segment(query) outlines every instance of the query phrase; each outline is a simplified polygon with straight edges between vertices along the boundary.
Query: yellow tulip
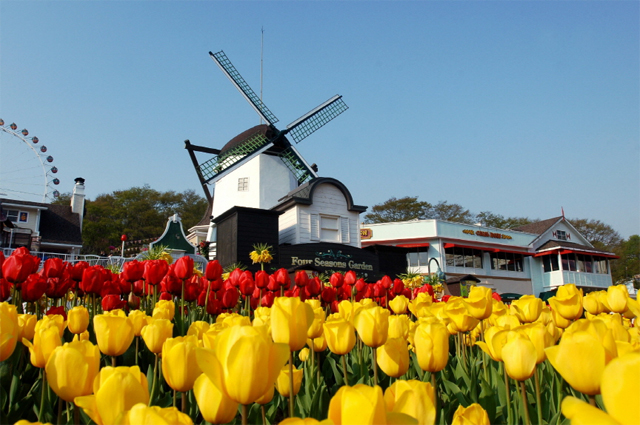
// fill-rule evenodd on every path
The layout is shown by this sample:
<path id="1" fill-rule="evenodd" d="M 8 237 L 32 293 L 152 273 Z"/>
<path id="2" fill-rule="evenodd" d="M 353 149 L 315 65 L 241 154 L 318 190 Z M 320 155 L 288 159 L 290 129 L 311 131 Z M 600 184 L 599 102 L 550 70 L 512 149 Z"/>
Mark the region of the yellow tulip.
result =
<path id="1" fill-rule="evenodd" d="M 18 338 L 21 342 L 22 338 L 29 340 L 33 340 L 35 332 L 35 328 L 37 321 L 37 316 L 30 314 L 19 314 L 18 317 L 19 334 Z"/>
<path id="2" fill-rule="evenodd" d="M 132 367 L 103 367 L 98 374 L 93 383 L 93 395 L 76 397 L 73 402 L 83 409 L 88 416 L 99 425 L 105 425 L 118 423 L 117 418 L 138 403 L 148 404 L 149 400 L 148 384 L 146 378 L 137 365 Z"/>
<path id="3" fill-rule="evenodd" d="M 583 308 L 583 294 L 582 290 L 577 288 L 575 284 L 566 284 L 559 287 L 555 296 L 550 298 L 548 302 L 551 308 L 567 320 L 577 320 L 582 316 Z"/>
<path id="4" fill-rule="evenodd" d="M 347 321 L 353 323 L 353 320 L 358 311 L 362 309 L 363 305 L 359 303 L 353 303 L 348 300 L 342 300 L 338 305 L 338 311 L 341 316 Z"/>
<path id="5" fill-rule="evenodd" d="M 622 424 L 603 411 L 577 398 L 571 396 L 567 396 L 562 400 L 561 407 L 562 414 L 569 420 L 571 425 L 591 425 L 595 424 L 602 425 L 622 425 Z"/>
<path id="6" fill-rule="evenodd" d="M 501 301 L 494 299 L 492 301 L 492 313 L 489 319 L 489 323 L 496 326 L 496 320 L 501 317 L 510 315 L 507 309 L 506 305 Z"/>
<path id="7" fill-rule="evenodd" d="M 99 348 L 88 341 L 75 341 L 77 342 L 66 343 L 62 346 L 56 348 L 52 353 L 49 360 L 46 364 L 45 369 L 48 383 L 53 391 L 62 399 L 68 402 L 72 402 L 76 397 L 90 395 L 93 391 L 93 382 L 99 371 L 100 367 L 100 353 Z"/>
<path id="8" fill-rule="evenodd" d="M 604 349 L 605 351 L 605 364 L 607 364 L 614 358 L 618 356 L 616 343 L 613 332 L 602 319 L 597 318 L 593 320 L 581 319 L 575 322 L 569 327 L 566 329 L 565 334 L 570 334 L 581 331 L 587 332 L 596 337 Z"/>
<path id="9" fill-rule="evenodd" d="M 203 336 L 202 335 L 208 331 L 210 327 L 210 323 L 203 321 L 194 321 L 190 326 L 187 332 L 187 335 L 195 335 L 198 340 L 202 340 Z"/>
<path id="10" fill-rule="evenodd" d="M 307 339 L 307 345 L 311 348 L 312 348 L 314 352 L 323 352 L 327 349 L 328 345 L 324 332 L 322 333 L 324 334 L 317 338 L 311 339 Z M 354 344 L 355 342 L 355 332 L 354 334 Z M 323 326 L 323 331 L 324 329 L 324 324 Z"/>
<path id="11" fill-rule="evenodd" d="M 419 317 L 423 317 L 430 314 L 429 309 L 433 305 L 433 300 L 431 296 L 427 293 L 418 293 L 418 295 L 410 302 L 408 307 L 411 312 L 414 316 Z"/>
<path id="12" fill-rule="evenodd" d="M 607 303 L 611 311 L 615 313 L 624 313 L 627 307 L 627 301 L 629 297 L 627 289 L 625 285 L 614 285 L 607 288 Z"/>
<path id="13" fill-rule="evenodd" d="M 62 315 L 44 315 L 36 324 L 35 329 L 36 333 L 39 329 L 51 327 L 55 327 L 58 331 L 60 337 L 62 338 L 64 334 L 64 331 L 66 327 L 66 323 Z"/>
<path id="14" fill-rule="evenodd" d="M 386 341 L 388 336 L 389 318 L 390 314 L 388 310 L 382 307 L 377 306 L 372 308 L 364 308 L 359 311 L 354 318 L 353 322 L 358 334 L 365 345 L 374 348 L 382 346 Z"/>
<path id="15" fill-rule="evenodd" d="M 246 316 L 241 315 L 237 313 L 221 313 L 216 319 L 216 323 L 221 323 L 226 325 L 230 327 L 237 325 L 247 326 L 251 324 L 250 318 Z"/>
<path id="16" fill-rule="evenodd" d="M 544 349 L 548 359 L 557 372 L 576 390 L 589 395 L 595 395 L 600 393 L 600 385 L 606 362 L 605 349 L 597 337 L 586 331 L 578 331 L 570 333 L 566 332 L 558 345 Z"/>
<path id="17" fill-rule="evenodd" d="M 449 353 L 449 334 L 445 326 L 435 322 L 433 323 L 424 323 L 419 325 L 416 329 L 414 336 L 414 347 L 420 368 L 425 371 L 433 372 L 437 372 L 443 369 L 447 364 Z"/>
<path id="18" fill-rule="evenodd" d="M 516 300 L 511 303 L 511 307 L 512 311 L 522 323 L 528 323 L 536 321 L 542 312 L 543 304 L 542 300 L 532 295 L 523 295 L 520 299 Z"/>
<path id="19" fill-rule="evenodd" d="M 323 325 L 326 319 L 326 314 L 324 310 L 321 306 L 317 307 L 313 307 L 313 304 L 309 303 L 309 299 L 304 302 L 312 306 L 314 315 L 314 319 L 307 332 L 307 337 L 312 339 L 317 338 L 322 335 L 323 331 Z"/>
<path id="20" fill-rule="evenodd" d="M 541 324 L 546 325 L 549 323 L 553 321 L 551 310 L 548 305 L 543 305 L 543 307 L 540 315 L 536 321 L 531 323 L 543 323 Z"/>
<path id="21" fill-rule="evenodd" d="M 307 332 L 314 320 L 314 312 L 312 307 L 308 304 L 295 297 L 277 297 L 274 302 L 271 310 L 271 329 L 273 341 L 277 343 L 284 343 L 289 345 L 290 351 L 297 351 L 305 346 L 307 338 Z"/>
<path id="22" fill-rule="evenodd" d="M 67 312 L 67 326 L 70 332 L 74 334 L 80 334 L 87 330 L 89 324 L 90 318 L 89 312 L 86 307 L 82 306 L 75 306 Z"/>
<path id="23" fill-rule="evenodd" d="M 338 355 L 344 355 L 350 352 L 353 348 L 356 342 L 355 329 L 352 324 L 341 317 L 337 317 L 333 316 L 324 323 L 324 337 L 328 347 L 331 352 Z"/>
<path id="24" fill-rule="evenodd" d="M 388 338 L 403 338 L 406 340 L 408 337 L 411 326 L 411 322 L 410 318 L 406 315 L 391 315 L 389 318 L 388 334 Z"/>
<path id="25" fill-rule="evenodd" d="M 193 335 L 190 336 L 171 338 L 166 339 L 162 347 L 162 369 L 163 375 L 168 385 L 173 389 L 179 392 L 185 392 L 191 390 L 198 376 L 202 373 L 196 360 L 196 349 L 198 346 L 198 339 Z"/>
<path id="26" fill-rule="evenodd" d="M 162 352 L 163 345 L 165 341 L 173 336 L 173 323 L 166 319 L 157 319 L 149 318 L 147 325 L 142 328 L 141 335 L 147 347 L 151 353 L 157 354 Z"/>
<path id="27" fill-rule="evenodd" d="M 194 423 L 187 414 L 180 412 L 177 408 L 173 407 L 161 408 L 157 406 L 147 406 L 140 403 L 123 413 L 118 419 L 116 423 L 124 425 L 137 425 L 141 424 L 158 425 L 191 425 Z"/>
<path id="28" fill-rule="evenodd" d="M 502 349 L 506 342 L 509 331 L 496 326 L 494 326 L 485 331 L 485 341 L 479 341 L 475 343 L 477 345 L 495 361 L 502 362 Z"/>
<path id="29" fill-rule="evenodd" d="M 102 353 L 106 355 L 114 357 L 122 355 L 128 349 L 132 342 L 134 336 L 132 323 L 130 318 L 120 316 L 103 314 L 94 316 L 93 322 L 97 343 Z"/>
<path id="30" fill-rule="evenodd" d="M 3 361 L 10 357 L 14 351 L 20 334 L 20 328 L 16 306 L 5 302 L 0 302 L 0 321 L 2 328 L 0 334 L 0 361 Z"/>
<path id="31" fill-rule="evenodd" d="M 293 417 L 291 418 L 287 418 L 279 422 L 279 425 L 320 425 L 327 424 L 325 425 L 333 424 L 329 420 L 319 421 L 313 418 L 306 418 L 302 419 L 302 418 Z"/>
<path id="32" fill-rule="evenodd" d="M 452 301 L 447 302 L 445 306 L 445 313 L 451 320 L 450 326 L 452 326 L 455 332 L 467 332 L 475 328 L 480 321 L 471 315 L 467 303 L 461 298 Z"/>
<path id="33" fill-rule="evenodd" d="M 640 424 L 640 379 L 640 353 L 636 352 L 632 352 L 612 360 L 605 368 L 602 379 L 601 388 L 602 398 L 608 412 L 613 418 L 623 424 Z"/>
<path id="34" fill-rule="evenodd" d="M 536 350 L 537 357 L 536 360 L 536 364 L 540 364 L 547 358 L 544 350 L 548 347 L 555 345 L 555 341 L 552 335 L 547 331 L 547 327 L 540 322 L 535 322 L 533 323 L 524 325 L 517 329 L 519 331 L 525 333 L 533 344 Z"/>
<path id="35" fill-rule="evenodd" d="M 281 343 L 274 343 L 263 333 L 251 326 L 243 326 L 237 325 L 226 329 L 217 336 L 214 349 L 199 348 L 196 353 L 197 363 L 203 372 L 213 381 L 214 379 L 210 375 L 215 369 L 208 365 L 214 362 L 221 372 L 225 388 L 229 397 L 236 402 L 242 404 L 250 404 L 261 398 L 274 386 L 277 376 L 289 357 L 289 345 Z"/>
<path id="36" fill-rule="evenodd" d="M 298 356 L 299 360 L 303 362 L 307 361 L 309 354 L 309 348 L 305 347 L 303 349 L 302 348 L 298 354 Z"/>
<path id="37" fill-rule="evenodd" d="M 452 425 L 490 425 L 490 421 L 487 413 L 478 403 L 474 403 L 469 406 L 465 408 L 461 404 L 458 408 L 454 413 L 452 421 Z"/>
<path id="38" fill-rule="evenodd" d="M 392 311 L 396 314 L 403 314 L 408 311 L 409 301 L 404 295 L 398 295 L 392 299 L 388 304 Z"/>
<path id="39" fill-rule="evenodd" d="M 218 334 L 224 330 L 230 327 L 227 323 L 215 323 L 210 325 L 209 329 L 202 335 L 202 343 L 205 348 L 214 348 L 216 339 Z"/>
<path id="40" fill-rule="evenodd" d="M 224 424 L 232 421 L 237 413 L 238 407 L 238 403 L 232 400 L 226 393 L 220 371 L 216 373 L 207 374 L 203 373 L 197 378 L 194 385 L 193 392 L 201 413 L 206 421 L 213 424 Z"/>
<path id="41" fill-rule="evenodd" d="M 599 291 L 595 292 L 591 292 L 583 297 L 583 304 L 584 310 L 593 315 L 597 315 L 605 311 L 607 308 L 601 301 L 602 294 L 605 291 Z"/>
<path id="42" fill-rule="evenodd" d="M 486 319 L 491 315 L 493 307 L 493 300 L 491 288 L 480 286 L 475 286 L 471 288 L 468 298 L 466 300 L 469 312 L 472 316 L 478 320 L 482 320 Z"/>
<path id="43" fill-rule="evenodd" d="M 377 355 L 377 363 L 378 365 L 384 373 L 391 377 L 397 378 L 405 374 L 409 367 L 410 361 L 407 341 L 403 338 L 388 338 L 385 344 L 376 349 Z"/>
<path id="44" fill-rule="evenodd" d="M 138 336 L 138 337 L 142 335 L 142 328 L 147 325 L 147 322 L 149 318 L 144 311 L 140 310 L 133 310 L 129 313 L 129 317 L 132 323 L 133 327 L 134 336 Z"/>
<path id="45" fill-rule="evenodd" d="M 566 318 L 559 314 L 560 313 L 556 310 L 551 310 L 551 314 L 553 323 L 559 328 L 564 329 L 568 328 L 572 323 L 572 321 Z"/>
<path id="46" fill-rule="evenodd" d="M 27 420 L 21 419 L 21 420 L 16 421 L 14 425 L 52 425 L 51 423 L 47 423 L 49 422 L 43 424 L 42 422 L 31 422 Z"/>
<path id="47" fill-rule="evenodd" d="M 516 331 L 510 331 L 507 337 L 507 341 L 502 348 L 501 354 L 506 371 L 511 378 L 519 381 L 523 381 L 532 377 L 536 367 L 537 353 L 536 348 L 529 338 L 524 332 Z"/>
<path id="48" fill-rule="evenodd" d="M 420 425 L 433 425 L 436 419 L 435 396 L 435 392 L 431 383 L 423 382 L 416 380 L 397 380 L 385 390 L 384 395 L 385 404 L 388 412 L 397 412 L 406 414 L 416 419 Z"/>
<path id="49" fill-rule="evenodd" d="M 175 315 L 175 302 L 168 300 L 161 300 L 156 303 L 152 313 L 152 317 L 156 318 L 165 318 L 169 320 L 173 320 Z"/>
<path id="50" fill-rule="evenodd" d="M 36 323 L 36 328 L 33 341 L 32 343 L 26 339 L 22 340 L 23 344 L 29 348 L 30 354 L 30 359 L 33 366 L 40 368 L 44 368 L 53 351 L 62 344 L 58 328 L 52 324 L 47 327 L 40 327 L 40 329 Z"/>
<path id="51" fill-rule="evenodd" d="M 339 389 L 330 401 L 328 413 L 328 419 L 332 421 L 335 425 L 343 425 L 359 424 L 363 425 L 372 424 L 387 424 L 385 404 L 382 391 L 379 386 L 372 387 L 362 384 L 358 384 L 352 387 L 345 385 Z"/>
<path id="52" fill-rule="evenodd" d="M 289 366 L 285 365 L 280 371 L 275 383 L 276 390 L 284 397 L 288 399 L 291 395 L 289 381 Z M 294 396 L 297 395 L 300 389 L 303 377 L 303 369 L 298 369 L 293 366 L 293 387 Z"/>

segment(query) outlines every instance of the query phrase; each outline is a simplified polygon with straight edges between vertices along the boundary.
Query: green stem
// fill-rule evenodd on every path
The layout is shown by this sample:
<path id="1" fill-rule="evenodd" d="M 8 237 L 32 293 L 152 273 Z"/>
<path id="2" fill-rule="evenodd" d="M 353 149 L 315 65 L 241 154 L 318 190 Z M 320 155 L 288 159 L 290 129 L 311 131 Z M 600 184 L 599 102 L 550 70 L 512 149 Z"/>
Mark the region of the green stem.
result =
<path id="1" fill-rule="evenodd" d="M 433 388 L 434 392 L 434 399 L 435 415 L 435 419 L 434 423 L 437 423 L 439 406 L 439 394 L 438 394 L 436 378 L 435 372 L 431 372 L 431 384 Z"/>
<path id="2" fill-rule="evenodd" d="M 61 398 L 58 398 L 58 406 L 56 423 L 61 425 L 62 421 L 63 401 Z"/>
<path id="3" fill-rule="evenodd" d="M 46 378 L 46 374 L 44 369 L 41 369 L 42 377 L 41 402 L 38 417 L 39 422 L 45 423 L 43 416 L 43 413 L 45 401 L 45 395 L 47 384 Z"/>
<path id="4" fill-rule="evenodd" d="M 136 336 L 137 337 L 134 337 L 136 342 L 135 351 L 135 364 L 137 367 L 138 363 L 138 359 L 139 345 L 139 341 L 140 337 Z"/>
<path id="5" fill-rule="evenodd" d="M 346 360 L 345 355 L 341 355 L 341 361 L 343 369 L 344 377 L 344 383 L 345 385 L 349 385 L 347 371 Z"/>
<path id="6" fill-rule="evenodd" d="M 539 375 L 538 376 L 539 370 L 538 365 L 536 365 L 536 368 L 534 372 L 534 376 L 536 396 L 536 409 L 538 417 L 537 419 L 537 423 L 543 424 L 542 414 L 542 410 L 540 390 Z"/>
<path id="7" fill-rule="evenodd" d="M 508 417 L 507 423 L 512 423 L 511 418 L 511 399 L 509 383 L 508 376 L 506 370 L 503 363 L 503 373 L 504 377 L 506 394 L 507 402 L 506 406 L 507 412 L 507 419 Z"/>
<path id="8" fill-rule="evenodd" d="M 176 395 L 176 391 L 174 388 L 173 393 L 173 407 L 176 407 L 177 401 L 176 403 L 177 399 Z"/>
<path id="9" fill-rule="evenodd" d="M 182 282 L 181 295 L 181 318 L 182 324 L 181 335 L 185 336 L 184 335 L 184 299 L 185 285 L 185 281 L 183 278 Z"/>
<path id="10" fill-rule="evenodd" d="M 377 355 L 377 350 L 376 348 L 372 348 L 373 357 L 372 358 L 374 377 L 374 386 L 377 386 L 378 384 Z"/>
<path id="11" fill-rule="evenodd" d="M 80 408 L 74 404 L 73 409 L 73 423 L 76 424 L 81 424 L 80 419 Z"/>
<path id="12" fill-rule="evenodd" d="M 247 405 L 243 404 L 241 410 L 242 421 L 242 425 L 247 425 L 248 423 L 248 412 Z"/>
<path id="13" fill-rule="evenodd" d="M 182 409 L 181 407 L 182 414 L 183 413 L 187 413 L 187 396 L 186 398 L 187 393 L 185 392 L 181 392 Z"/>
<path id="14" fill-rule="evenodd" d="M 289 390 L 290 394 L 289 401 L 289 417 L 292 418 L 294 417 L 295 395 L 294 390 L 293 367 L 293 353 L 294 352 L 290 351 L 289 362 Z"/>
<path id="15" fill-rule="evenodd" d="M 150 396 L 149 401 L 150 404 L 153 404 L 154 397 L 157 385 L 158 378 L 157 374 L 158 374 L 157 368 L 158 370 L 158 355 L 159 354 L 155 353 L 155 359 L 153 373 L 153 382 Z"/>
<path id="16" fill-rule="evenodd" d="M 588 396 L 590 405 L 594 407 L 597 407 L 595 397 L 596 396 L 590 395 Z"/>
<path id="17" fill-rule="evenodd" d="M 263 405 L 260 406 L 261 410 L 262 424 L 265 425 L 267 425 L 266 416 L 265 406 Z"/>
<path id="18" fill-rule="evenodd" d="M 116 365 L 116 358 L 115 356 L 111 356 L 112 363 L 112 367 L 114 367 L 115 369 Z"/>
<path id="19" fill-rule="evenodd" d="M 521 396 L 524 408 L 525 418 L 525 424 L 527 425 L 531 425 L 531 422 L 529 414 L 528 404 L 527 400 L 525 384 L 524 381 L 520 381 Z"/>

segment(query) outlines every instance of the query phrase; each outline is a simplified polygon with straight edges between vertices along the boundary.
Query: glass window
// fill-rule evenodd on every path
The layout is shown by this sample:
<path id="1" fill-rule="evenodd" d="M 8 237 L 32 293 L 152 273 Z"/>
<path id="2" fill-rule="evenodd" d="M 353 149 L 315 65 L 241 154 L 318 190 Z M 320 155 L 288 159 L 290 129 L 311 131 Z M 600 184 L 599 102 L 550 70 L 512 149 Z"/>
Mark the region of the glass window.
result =
<path id="1" fill-rule="evenodd" d="M 238 191 L 248 191 L 248 184 L 249 178 L 247 177 L 243 177 L 238 179 Z"/>
<path id="2" fill-rule="evenodd" d="M 419 257 L 417 252 L 411 252 L 407 254 L 408 259 L 409 267 L 418 267 L 419 265 Z"/>
<path id="3" fill-rule="evenodd" d="M 555 253 L 553 254 L 547 255 L 543 257 L 543 264 L 544 272 L 558 271 L 559 269 L 559 264 L 557 255 Z"/>
<path id="4" fill-rule="evenodd" d="M 562 240 L 567 240 L 566 236 L 566 232 L 564 231 L 558 230 L 556 231 L 557 239 Z"/>
<path id="5" fill-rule="evenodd" d="M 608 272 L 608 263 L 606 258 L 594 256 L 593 259 L 593 263 L 594 273 L 605 274 L 609 273 Z"/>
<path id="6" fill-rule="evenodd" d="M 585 272 L 589 273 L 593 273 L 593 264 L 592 257 L 588 255 L 585 255 L 584 258 L 584 266 Z"/>
<path id="7" fill-rule="evenodd" d="M 6 211 L 8 220 L 12 222 L 17 222 L 18 220 L 19 213 L 18 210 L 8 210 Z"/>
<path id="8" fill-rule="evenodd" d="M 576 258 L 575 254 L 571 253 L 569 254 L 563 254 L 561 255 L 562 261 L 562 269 L 566 271 L 577 271 Z"/>
<path id="9" fill-rule="evenodd" d="M 523 272 L 523 255 L 519 254 L 503 252 L 498 252 L 490 254 L 491 260 L 491 268 L 494 270 L 499 270 L 510 271 Z"/>
<path id="10" fill-rule="evenodd" d="M 483 251 L 469 248 L 454 247 L 445 249 L 446 261 L 447 266 L 469 268 L 482 268 L 482 252 Z"/>
<path id="11" fill-rule="evenodd" d="M 418 259 L 420 266 L 424 266 L 424 267 L 428 266 L 428 252 L 426 251 L 420 251 L 422 252 L 418 252 Z"/>

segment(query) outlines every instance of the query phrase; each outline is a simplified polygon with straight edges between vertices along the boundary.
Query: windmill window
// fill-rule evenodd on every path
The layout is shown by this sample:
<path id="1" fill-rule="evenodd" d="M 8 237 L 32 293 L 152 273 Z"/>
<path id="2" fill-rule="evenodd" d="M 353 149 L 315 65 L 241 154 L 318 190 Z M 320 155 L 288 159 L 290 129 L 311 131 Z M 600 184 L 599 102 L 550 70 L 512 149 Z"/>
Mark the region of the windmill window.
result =
<path id="1" fill-rule="evenodd" d="M 247 177 L 243 177 L 238 179 L 238 191 L 248 191 L 249 189 L 249 178 Z"/>
<path id="2" fill-rule="evenodd" d="M 338 217 L 324 216 L 320 215 L 320 237 L 321 241 L 330 242 L 340 242 L 339 226 Z"/>

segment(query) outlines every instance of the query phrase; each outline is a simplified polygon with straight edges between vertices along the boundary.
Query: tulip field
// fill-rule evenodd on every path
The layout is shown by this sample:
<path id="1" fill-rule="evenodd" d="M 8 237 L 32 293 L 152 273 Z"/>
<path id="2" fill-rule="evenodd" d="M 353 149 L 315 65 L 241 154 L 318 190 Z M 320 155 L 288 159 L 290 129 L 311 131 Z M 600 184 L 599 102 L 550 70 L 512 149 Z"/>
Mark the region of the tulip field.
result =
<path id="1" fill-rule="evenodd" d="M 251 272 L 237 268 L 225 273 L 217 261 L 210 261 L 203 272 L 196 270 L 190 257 L 125 262 L 120 273 L 82 262 L 68 263 L 52 258 L 43 262 L 21 247 L 5 258 L 0 251 L 0 424 L 315 424 L 640 424 L 640 336 L 636 322 L 640 306 L 621 285 L 586 294 L 573 284 L 563 285 L 547 303 L 529 294 L 507 305 L 487 287 L 472 286 L 467 297 L 439 296 L 424 277 L 366 282 L 351 272 L 310 277 L 300 270 L 292 276 L 285 270 Z M 265 267 L 271 259 L 265 246 L 250 258 Z"/>

